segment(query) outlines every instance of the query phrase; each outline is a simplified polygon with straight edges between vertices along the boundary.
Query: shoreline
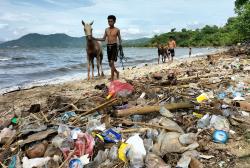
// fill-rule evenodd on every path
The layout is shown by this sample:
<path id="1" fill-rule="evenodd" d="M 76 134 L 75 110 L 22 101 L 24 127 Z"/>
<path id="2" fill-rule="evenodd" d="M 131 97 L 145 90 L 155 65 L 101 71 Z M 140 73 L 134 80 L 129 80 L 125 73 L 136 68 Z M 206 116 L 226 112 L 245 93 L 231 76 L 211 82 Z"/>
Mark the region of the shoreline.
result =
<path id="1" fill-rule="evenodd" d="M 18 84 L 14 86 L 5 87 L 0 89 L 0 96 L 2 95 L 6 95 L 6 94 L 23 90 L 26 90 L 38 87 L 42 87 L 50 85 L 58 85 L 70 82 L 78 81 L 87 79 L 87 72 L 83 71 L 82 73 L 78 74 L 78 73 L 70 75 L 56 77 L 49 79 L 37 80 L 31 81 L 28 83 Z M 216 48 L 218 49 L 214 51 L 210 51 L 209 53 L 204 52 L 206 53 L 195 53 L 191 56 L 193 57 L 197 57 L 206 55 L 210 54 L 214 54 L 222 52 L 227 50 L 227 48 Z M 151 62 L 153 63 L 138 63 L 137 65 L 133 65 L 125 66 L 125 70 L 126 69 L 134 67 L 142 67 L 146 64 L 154 65 L 157 64 L 157 57 L 155 57 L 155 61 Z M 176 58 L 176 60 L 180 60 L 189 58 L 188 55 L 188 54 L 184 55 L 179 56 L 181 57 Z M 109 68 L 105 67 L 108 69 L 104 69 L 105 74 L 109 74 Z M 121 71 L 123 71 L 121 65 L 119 65 L 118 69 Z"/>
<path id="2" fill-rule="evenodd" d="M 0 95 L 0 111 L 21 111 L 21 109 L 25 109 L 31 105 L 37 103 L 42 105 L 42 106 L 46 104 L 47 98 L 52 95 L 64 95 L 72 97 L 78 97 L 82 95 L 94 92 L 99 92 L 93 88 L 96 86 L 94 85 L 103 84 L 109 85 L 109 79 L 110 75 L 108 75 L 100 79 L 96 78 L 93 80 L 88 81 L 87 79 L 79 80 L 75 80 L 67 82 L 62 83 L 45 85 L 41 86 L 35 86 L 30 88 L 13 91 Z M 120 71 L 120 80 L 131 80 L 144 77 L 146 75 L 169 69 L 174 69 L 178 67 L 178 65 L 198 60 L 203 59 L 208 55 L 219 55 L 223 53 L 223 51 L 219 51 L 212 54 L 201 55 L 193 57 L 175 59 L 173 63 L 164 63 L 156 64 L 158 63 L 147 64 L 143 64 L 135 66 L 127 67 L 123 70 L 119 69 Z"/>

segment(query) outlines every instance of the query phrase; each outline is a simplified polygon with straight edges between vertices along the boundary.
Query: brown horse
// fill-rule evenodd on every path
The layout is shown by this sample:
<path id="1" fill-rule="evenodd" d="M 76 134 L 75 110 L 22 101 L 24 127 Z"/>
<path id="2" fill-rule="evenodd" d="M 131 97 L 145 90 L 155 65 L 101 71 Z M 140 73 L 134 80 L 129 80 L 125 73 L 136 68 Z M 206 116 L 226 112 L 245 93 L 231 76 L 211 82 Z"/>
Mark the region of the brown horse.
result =
<path id="1" fill-rule="evenodd" d="M 100 76 L 100 68 L 101 70 L 101 75 L 104 76 L 103 70 L 102 67 L 103 54 L 101 45 L 97 41 L 93 39 L 92 34 L 92 28 L 93 20 L 92 22 L 88 24 L 89 23 L 84 23 L 84 21 L 82 21 L 82 25 L 84 26 L 84 30 L 86 37 L 87 44 L 86 49 L 87 54 L 88 68 L 88 81 L 90 78 L 90 63 L 92 66 L 92 80 L 94 77 L 94 58 L 96 57 L 98 73 L 98 76 Z"/>

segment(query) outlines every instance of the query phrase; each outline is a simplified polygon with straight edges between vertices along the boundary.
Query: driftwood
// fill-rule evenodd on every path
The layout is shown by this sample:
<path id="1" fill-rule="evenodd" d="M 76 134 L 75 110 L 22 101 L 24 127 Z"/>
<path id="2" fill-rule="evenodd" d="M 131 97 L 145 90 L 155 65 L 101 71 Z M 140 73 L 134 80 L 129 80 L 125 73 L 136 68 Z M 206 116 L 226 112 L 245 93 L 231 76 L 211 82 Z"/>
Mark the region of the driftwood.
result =
<path id="1" fill-rule="evenodd" d="M 176 132 L 176 129 L 172 129 L 164 126 L 161 126 L 157 124 L 150 124 L 142 122 L 136 122 L 130 121 L 123 119 L 125 120 L 122 120 L 119 122 L 124 124 L 131 125 L 138 125 L 151 128 L 159 129 L 163 129 L 167 131 Z"/>
<path id="2" fill-rule="evenodd" d="M 150 113 L 159 112 L 161 106 L 146 106 L 142 107 L 135 107 L 127 109 L 120 110 L 116 110 L 115 113 L 115 115 L 118 117 L 123 117 L 133 115 L 141 115 Z M 164 105 L 165 108 L 169 110 L 182 109 L 188 108 L 192 108 L 193 106 L 194 105 L 190 102 L 183 102 L 181 103 L 173 103 Z"/>

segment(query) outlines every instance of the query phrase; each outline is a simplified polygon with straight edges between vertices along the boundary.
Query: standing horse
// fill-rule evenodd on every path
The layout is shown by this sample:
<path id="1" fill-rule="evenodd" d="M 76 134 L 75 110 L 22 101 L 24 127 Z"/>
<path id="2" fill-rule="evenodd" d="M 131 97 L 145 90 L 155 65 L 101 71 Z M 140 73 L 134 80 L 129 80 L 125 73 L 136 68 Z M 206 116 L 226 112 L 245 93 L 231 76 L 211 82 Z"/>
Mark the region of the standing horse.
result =
<path id="1" fill-rule="evenodd" d="M 90 78 L 90 63 L 92 66 L 92 80 L 94 77 L 94 58 L 96 57 L 97 66 L 98 72 L 98 76 L 100 76 L 100 68 L 101 70 L 101 75 L 104 76 L 103 70 L 102 67 L 103 54 L 101 46 L 97 41 L 93 39 L 92 34 L 92 28 L 93 20 L 92 22 L 88 24 L 89 23 L 84 23 L 84 21 L 82 21 L 82 25 L 84 26 L 84 30 L 86 37 L 87 44 L 86 49 L 87 54 L 88 68 L 88 81 Z"/>
<path id="2" fill-rule="evenodd" d="M 162 60 L 162 63 L 165 63 L 166 57 L 166 50 L 163 45 L 159 45 L 157 46 L 158 50 L 158 65 L 160 62 L 160 56 Z"/>

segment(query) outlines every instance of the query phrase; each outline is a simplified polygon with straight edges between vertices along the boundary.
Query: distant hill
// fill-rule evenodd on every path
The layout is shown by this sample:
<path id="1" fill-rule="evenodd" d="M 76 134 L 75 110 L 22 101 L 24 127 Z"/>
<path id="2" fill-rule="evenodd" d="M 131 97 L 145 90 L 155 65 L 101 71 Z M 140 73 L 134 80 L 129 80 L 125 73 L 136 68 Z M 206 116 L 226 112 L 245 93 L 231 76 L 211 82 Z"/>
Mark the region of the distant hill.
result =
<path id="1" fill-rule="evenodd" d="M 68 47 L 84 47 L 86 43 L 86 41 L 84 37 L 71 37 L 65 34 L 59 34 L 43 35 L 35 33 L 31 33 L 33 34 L 28 34 L 16 40 L 9 41 L 4 43 L 0 44 L 0 48 L 18 48 L 16 47 L 25 48 L 34 48 L 53 47 L 59 47 L 63 48 Z"/>
<path id="2" fill-rule="evenodd" d="M 144 47 L 145 46 L 150 42 L 151 38 L 141 38 L 137 39 L 129 40 L 124 40 L 123 43 L 124 46 L 131 47 Z"/>
<path id="3" fill-rule="evenodd" d="M 56 47 L 60 48 L 77 47 L 85 47 L 86 45 L 86 41 L 85 37 L 72 37 L 65 34 L 57 34 L 45 35 L 34 33 L 30 34 L 28 34 L 16 40 L 8 41 L 9 42 L 0 43 L 0 48 L 37 48 Z M 130 40 L 124 40 L 123 43 L 124 46 L 132 47 L 135 46 L 143 46 L 151 40 L 148 38 L 140 38 L 142 39 Z"/>

